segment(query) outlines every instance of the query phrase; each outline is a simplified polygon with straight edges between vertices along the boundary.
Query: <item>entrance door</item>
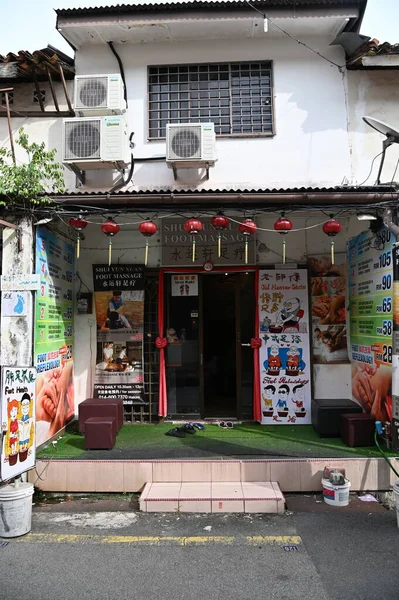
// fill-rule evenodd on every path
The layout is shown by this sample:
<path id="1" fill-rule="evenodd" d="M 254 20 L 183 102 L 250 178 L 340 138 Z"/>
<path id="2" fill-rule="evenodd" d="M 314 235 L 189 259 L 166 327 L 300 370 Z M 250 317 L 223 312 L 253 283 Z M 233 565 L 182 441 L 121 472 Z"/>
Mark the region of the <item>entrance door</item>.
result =
<path id="1" fill-rule="evenodd" d="M 200 370 L 201 392 L 201 413 L 206 418 L 252 418 L 253 352 L 249 345 L 254 329 L 254 273 L 241 273 L 225 273 L 205 274 L 200 276 L 200 324 Z"/>

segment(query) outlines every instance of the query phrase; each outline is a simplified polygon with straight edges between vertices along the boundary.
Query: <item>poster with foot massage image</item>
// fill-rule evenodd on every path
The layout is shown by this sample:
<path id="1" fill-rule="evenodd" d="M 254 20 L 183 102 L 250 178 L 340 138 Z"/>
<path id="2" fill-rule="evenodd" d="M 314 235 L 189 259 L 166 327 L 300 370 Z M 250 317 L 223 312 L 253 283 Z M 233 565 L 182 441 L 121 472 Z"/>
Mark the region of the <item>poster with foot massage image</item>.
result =
<path id="1" fill-rule="evenodd" d="M 97 348 L 94 384 L 94 396 L 100 398 L 122 398 L 125 405 L 144 404 L 143 345 L 144 311 L 144 269 L 142 265 L 93 265 L 93 271 L 97 329 Z"/>
<path id="2" fill-rule="evenodd" d="M 2 435 L 2 443 L 0 447 L 0 480 L 6 481 L 32 468 L 35 464 L 35 407 L 36 369 L 32 367 L 3 367 L 1 371 L 1 400 L 0 404 Z"/>
<path id="3" fill-rule="evenodd" d="M 393 349 L 393 271 L 392 249 L 395 241 L 393 234 L 384 227 L 377 232 L 366 231 L 349 241 L 348 250 L 349 285 L 350 343 L 350 351 L 352 378 L 352 398 L 377 420 L 384 422 L 392 420 L 392 371 Z"/>
<path id="4" fill-rule="evenodd" d="M 263 342 L 260 351 L 260 375 L 262 414 L 262 424 L 311 424 L 311 413 L 310 409 L 311 397 L 309 334 L 308 277 L 307 269 L 282 269 L 280 270 L 259 270 L 259 336 Z"/>

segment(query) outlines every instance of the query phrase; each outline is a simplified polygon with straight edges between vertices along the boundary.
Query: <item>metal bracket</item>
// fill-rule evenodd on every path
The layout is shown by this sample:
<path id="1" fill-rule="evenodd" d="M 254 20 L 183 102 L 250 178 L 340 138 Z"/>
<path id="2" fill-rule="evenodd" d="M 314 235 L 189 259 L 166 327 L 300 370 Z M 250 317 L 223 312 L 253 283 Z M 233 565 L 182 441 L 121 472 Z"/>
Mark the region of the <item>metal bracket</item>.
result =
<path id="1" fill-rule="evenodd" d="M 85 171 L 80 170 L 76 165 L 72 164 L 68 164 L 67 166 L 75 175 L 77 179 L 80 183 L 81 185 L 85 185 L 85 180 L 86 176 Z M 76 183 L 75 187 L 79 187 L 78 183 L 77 185 Z"/>
<path id="2" fill-rule="evenodd" d="M 209 163 L 206 163 L 205 168 L 205 172 L 206 172 L 205 176 L 201 178 L 201 182 L 210 180 L 209 179 L 209 170 L 210 166 Z M 173 163 L 172 168 L 175 182 L 178 178 L 177 174 L 178 168 L 176 163 L 175 163 Z M 187 168 L 189 167 L 184 167 Z"/>

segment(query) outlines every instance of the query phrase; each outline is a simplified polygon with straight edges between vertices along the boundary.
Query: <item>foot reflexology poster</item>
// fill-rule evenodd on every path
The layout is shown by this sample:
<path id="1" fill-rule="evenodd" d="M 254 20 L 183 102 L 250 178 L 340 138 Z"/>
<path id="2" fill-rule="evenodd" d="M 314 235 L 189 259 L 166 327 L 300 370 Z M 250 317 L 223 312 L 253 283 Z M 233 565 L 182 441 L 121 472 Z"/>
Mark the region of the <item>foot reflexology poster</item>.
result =
<path id="1" fill-rule="evenodd" d="M 100 398 L 122 398 L 125 405 L 144 404 L 143 347 L 144 307 L 144 267 L 140 265 L 93 265 L 93 270 L 97 331 L 97 350 L 94 383 L 94 396 Z"/>
<path id="2" fill-rule="evenodd" d="M 282 269 L 280 270 L 259 270 L 259 336 L 263 342 L 260 351 L 260 363 L 262 418 L 262 424 L 311 424 L 311 393 L 309 331 L 308 275 L 307 269 Z"/>
<path id="3" fill-rule="evenodd" d="M 350 240 L 348 248 L 349 288 L 350 351 L 352 378 L 352 399 L 359 404 L 377 420 L 390 422 L 392 418 L 392 378 L 393 306 L 393 268 L 392 251 L 395 237 L 384 227 L 376 233 L 367 231 Z"/>

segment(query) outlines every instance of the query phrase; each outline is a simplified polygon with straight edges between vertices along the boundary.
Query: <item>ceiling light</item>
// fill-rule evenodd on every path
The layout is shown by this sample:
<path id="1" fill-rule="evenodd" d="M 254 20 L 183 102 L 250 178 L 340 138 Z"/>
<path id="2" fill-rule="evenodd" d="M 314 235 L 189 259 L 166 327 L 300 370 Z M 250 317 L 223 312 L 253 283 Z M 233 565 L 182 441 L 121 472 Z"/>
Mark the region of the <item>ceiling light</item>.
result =
<path id="1" fill-rule="evenodd" d="M 358 213 L 357 218 L 359 221 L 366 221 L 377 220 L 377 219 L 376 215 L 372 214 L 359 214 Z"/>

